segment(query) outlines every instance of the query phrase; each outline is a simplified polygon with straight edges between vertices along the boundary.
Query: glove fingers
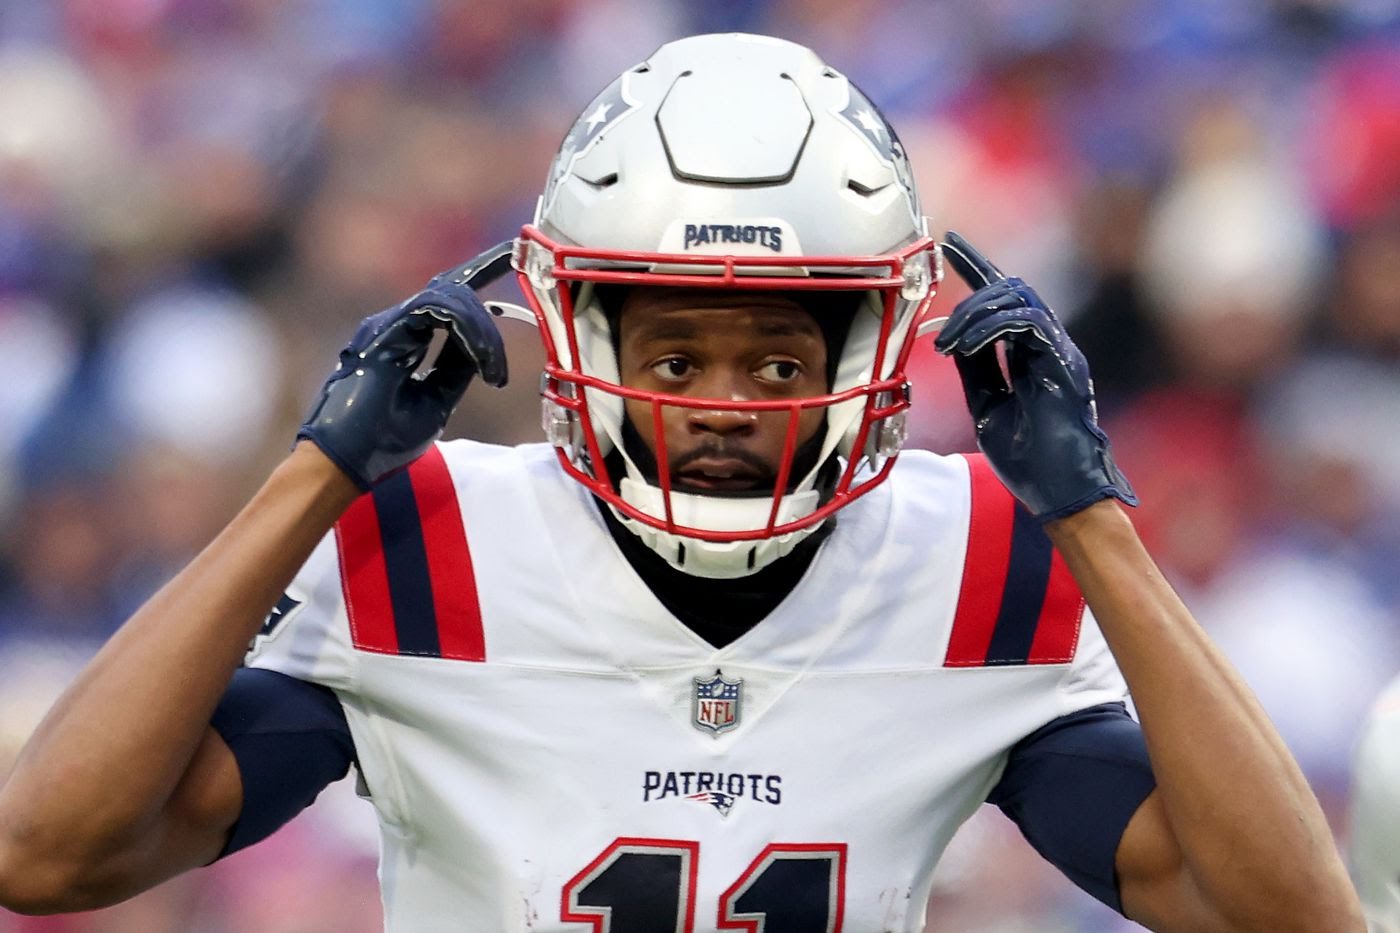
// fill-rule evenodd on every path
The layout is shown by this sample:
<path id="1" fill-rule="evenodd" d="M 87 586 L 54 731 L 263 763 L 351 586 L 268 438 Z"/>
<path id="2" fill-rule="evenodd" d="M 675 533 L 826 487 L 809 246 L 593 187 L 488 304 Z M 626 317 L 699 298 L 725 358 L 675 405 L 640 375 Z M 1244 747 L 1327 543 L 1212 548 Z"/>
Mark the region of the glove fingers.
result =
<path id="1" fill-rule="evenodd" d="M 948 231 L 942 249 L 943 254 L 963 281 L 975 290 L 1004 279 L 1004 274 L 983 254 L 969 243 L 965 238 L 953 231 Z"/>
<path id="2" fill-rule="evenodd" d="M 464 349 L 484 381 L 496 388 L 504 386 L 508 379 L 507 359 L 503 339 L 487 311 L 482 307 L 479 314 L 473 313 L 459 317 L 454 324 L 454 331 Z"/>
<path id="3" fill-rule="evenodd" d="M 408 314 L 391 324 L 366 354 L 373 363 L 391 366 L 403 373 L 395 391 L 399 405 L 409 406 L 402 409 L 439 410 L 444 421 L 478 371 L 463 342 L 455 333 L 454 325 L 440 317 L 440 309 L 433 309 L 436 313 L 421 311 Z M 433 344 L 433 336 L 440 331 L 446 336 L 427 370 L 419 372 Z"/>
<path id="4" fill-rule="evenodd" d="M 1007 376 L 1013 393 L 1026 396 L 1050 385 L 1058 385 L 1063 379 L 1063 369 L 1057 365 L 1054 356 L 1013 341 L 1005 343 L 1006 351 Z"/>
<path id="5" fill-rule="evenodd" d="M 367 350 L 384 332 L 397 317 L 399 313 L 399 308 L 390 308 L 370 316 L 361 321 L 350 341 L 341 352 L 342 360 L 347 356 L 355 356 Z"/>
<path id="6" fill-rule="evenodd" d="M 411 316 L 400 316 L 383 327 L 365 347 L 353 356 L 360 361 L 371 360 L 381 363 L 388 363 L 401 369 L 412 370 L 418 366 L 427 350 L 432 333 L 433 327 L 425 321 Z"/>
<path id="7" fill-rule="evenodd" d="M 959 352 L 977 352 L 995 340 L 1007 338 L 1014 342 L 1032 339 L 1046 345 L 1050 345 L 1050 340 L 1043 327 L 1043 318 L 1036 310 L 1023 307 L 1014 307 L 983 316 L 967 329 L 958 342 Z"/>
<path id="8" fill-rule="evenodd" d="M 1002 285 L 993 285 L 967 298 L 956 307 L 940 331 L 934 346 L 939 352 L 948 353 L 960 342 L 964 332 L 978 321 L 991 314 L 1022 306 L 1024 302 L 1019 295 Z"/>
<path id="9" fill-rule="evenodd" d="M 447 325 L 455 339 L 459 342 L 486 382 L 498 388 L 505 384 L 508 376 L 504 343 L 489 313 L 472 292 L 454 287 L 424 292 L 407 306 L 414 316 L 432 319 Z"/>
<path id="10" fill-rule="evenodd" d="M 953 231 L 948 231 L 942 249 L 943 254 L 963 281 L 975 290 L 1006 278 L 1004 274 L 984 255 L 960 235 Z"/>
<path id="11" fill-rule="evenodd" d="M 494 246 L 454 268 L 438 275 L 429 284 L 433 286 L 445 282 L 455 286 L 464 286 L 475 289 L 484 288 L 510 271 L 514 240 L 508 240 Z"/>
<path id="12" fill-rule="evenodd" d="M 973 309 L 952 333 L 945 347 L 941 348 L 945 353 L 972 353 L 981 350 L 990 342 L 1016 333 L 1025 332 L 1042 342 L 1049 343 L 1043 317 L 1036 309 L 1028 308 L 1018 300 Z"/>
<path id="13" fill-rule="evenodd" d="M 996 405 L 1011 395 L 993 347 L 977 353 L 955 356 L 954 361 L 960 375 L 969 411 L 975 421 L 981 419 Z"/>
<path id="14" fill-rule="evenodd" d="M 464 345 L 456 339 L 449 339 L 442 348 L 432 370 L 420 384 L 422 392 L 429 394 L 441 409 L 450 413 L 465 392 L 478 369 L 466 351 Z"/>

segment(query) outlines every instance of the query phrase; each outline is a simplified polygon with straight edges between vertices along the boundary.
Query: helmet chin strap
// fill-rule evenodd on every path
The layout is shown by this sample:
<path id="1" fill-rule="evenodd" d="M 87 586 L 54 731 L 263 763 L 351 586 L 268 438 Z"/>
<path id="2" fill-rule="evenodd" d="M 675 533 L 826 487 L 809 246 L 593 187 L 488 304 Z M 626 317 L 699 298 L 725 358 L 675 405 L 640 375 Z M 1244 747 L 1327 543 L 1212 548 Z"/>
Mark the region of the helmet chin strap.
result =
<path id="1" fill-rule="evenodd" d="M 677 570 L 696 576 L 718 579 L 732 579 L 755 573 L 787 554 L 821 526 L 812 526 L 789 534 L 756 540 L 714 542 L 670 533 L 633 520 L 613 509 L 615 516 L 632 532 Z M 671 513 L 678 524 L 703 524 L 715 530 L 744 530 L 767 521 L 771 500 L 765 498 L 743 499 L 674 492 L 670 494 Z M 619 483 L 619 492 L 623 500 L 651 514 L 665 514 L 665 493 L 658 487 L 625 476 Z M 794 520 L 813 511 L 817 506 L 819 495 L 814 489 L 785 495 L 776 520 L 780 523 Z"/>

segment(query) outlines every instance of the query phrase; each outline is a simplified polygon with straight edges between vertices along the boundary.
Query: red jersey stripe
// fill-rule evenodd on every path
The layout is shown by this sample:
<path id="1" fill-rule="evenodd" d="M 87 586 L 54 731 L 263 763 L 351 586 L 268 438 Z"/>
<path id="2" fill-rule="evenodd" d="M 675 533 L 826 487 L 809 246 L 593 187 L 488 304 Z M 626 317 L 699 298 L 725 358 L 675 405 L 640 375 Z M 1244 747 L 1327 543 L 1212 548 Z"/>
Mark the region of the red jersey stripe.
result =
<path id="1" fill-rule="evenodd" d="M 945 658 L 945 667 L 981 666 L 986 663 L 987 654 L 998 617 L 1010 561 L 1015 501 L 996 476 L 983 455 L 964 455 L 969 467 L 971 487 L 971 507 L 967 547 L 956 612 Z"/>
<path id="2" fill-rule="evenodd" d="M 363 650 L 393 654 L 398 652 L 398 642 L 377 513 L 372 494 L 366 494 L 359 497 L 342 516 L 335 527 L 343 590 L 353 645 Z"/>
<path id="3" fill-rule="evenodd" d="M 408 469 L 418 509 L 432 592 L 441 656 L 454 660 L 484 661 L 486 656 L 483 625 L 475 584 L 474 571 L 459 504 L 449 471 L 440 449 L 435 444 Z"/>
<path id="4" fill-rule="evenodd" d="M 1074 657 L 1085 605 L 1084 599 L 1061 554 L 1057 550 L 1052 552 L 1050 575 L 1044 600 L 1027 660 L 1028 664 L 1053 664 L 1070 662 Z"/>

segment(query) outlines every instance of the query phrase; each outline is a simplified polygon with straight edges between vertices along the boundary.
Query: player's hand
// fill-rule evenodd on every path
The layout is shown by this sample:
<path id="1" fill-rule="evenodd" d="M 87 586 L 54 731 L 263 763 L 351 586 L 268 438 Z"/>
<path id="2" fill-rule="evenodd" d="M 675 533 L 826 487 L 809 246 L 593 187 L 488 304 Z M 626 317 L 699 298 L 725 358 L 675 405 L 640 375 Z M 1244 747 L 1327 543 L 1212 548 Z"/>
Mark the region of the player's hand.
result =
<path id="1" fill-rule="evenodd" d="M 509 242 L 431 279 L 426 288 L 403 303 L 366 318 L 340 356 L 336 369 L 328 378 L 296 438 L 311 440 L 364 491 L 384 476 L 413 462 L 441 435 L 448 418 L 476 374 L 497 388 L 508 381 L 504 344 L 488 311 L 473 291 L 508 270 Z M 442 331 L 446 337 L 435 359 L 427 360 L 433 336 Z"/>
<path id="2" fill-rule="evenodd" d="M 1115 497 L 1133 506 L 1138 499 L 1111 457 L 1109 441 L 1097 422 L 1093 388 L 1086 360 L 1049 307 L 1023 279 L 1007 276 L 957 233 L 949 231 L 942 254 L 974 292 L 953 310 L 935 343 L 936 350 L 953 357 L 959 371 L 981 449 L 1006 487 L 1042 522 L 1070 515 L 1104 498 Z M 1006 376 L 997 357 L 997 343 L 1004 347 Z"/>

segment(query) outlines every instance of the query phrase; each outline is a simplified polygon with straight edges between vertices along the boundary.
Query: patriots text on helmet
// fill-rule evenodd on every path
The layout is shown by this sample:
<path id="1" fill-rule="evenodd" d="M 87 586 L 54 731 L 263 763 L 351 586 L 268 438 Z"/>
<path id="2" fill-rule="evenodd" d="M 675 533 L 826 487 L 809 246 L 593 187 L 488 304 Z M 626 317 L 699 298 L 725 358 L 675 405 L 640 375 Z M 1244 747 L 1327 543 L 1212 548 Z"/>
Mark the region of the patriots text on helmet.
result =
<path id="1" fill-rule="evenodd" d="M 696 246 L 725 243 L 757 244 L 777 252 L 782 251 L 782 229 L 776 226 L 744 225 L 711 223 L 711 224 L 685 224 L 683 248 L 688 250 Z"/>

